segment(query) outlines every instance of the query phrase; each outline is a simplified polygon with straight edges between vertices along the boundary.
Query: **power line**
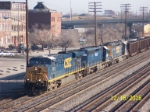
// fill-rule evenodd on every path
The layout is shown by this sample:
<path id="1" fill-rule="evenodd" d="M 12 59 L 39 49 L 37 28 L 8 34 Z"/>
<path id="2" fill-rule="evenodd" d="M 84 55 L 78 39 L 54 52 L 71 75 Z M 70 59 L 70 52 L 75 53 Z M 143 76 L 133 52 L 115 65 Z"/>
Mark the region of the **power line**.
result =
<path id="1" fill-rule="evenodd" d="M 89 2 L 88 6 L 89 8 L 88 7 L 89 11 L 87 12 L 94 12 L 95 24 L 95 46 L 97 46 L 97 41 L 96 43 L 97 35 L 97 20 L 96 15 L 97 17 L 96 13 L 98 12 L 102 12 L 101 9 L 103 9 L 99 7 L 103 6 L 101 4 L 101 2 Z M 103 44 L 103 43 L 102 42 L 102 44 Z"/>
<path id="2" fill-rule="evenodd" d="M 140 10 L 143 14 L 143 25 L 142 32 L 142 36 L 144 36 L 144 16 L 145 12 L 149 11 L 148 10 L 148 7 L 140 7 Z"/>
<path id="3" fill-rule="evenodd" d="M 121 4 L 121 8 L 124 9 L 125 15 L 125 39 L 128 40 L 130 38 L 127 38 L 126 30 L 127 24 L 127 13 L 129 12 L 131 5 L 132 4 Z"/>
<path id="4" fill-rule="evenodd" d="M 72 21 L 72 11 L 71 4 L 71 0 L 70 1 L 70 21 Z"/>

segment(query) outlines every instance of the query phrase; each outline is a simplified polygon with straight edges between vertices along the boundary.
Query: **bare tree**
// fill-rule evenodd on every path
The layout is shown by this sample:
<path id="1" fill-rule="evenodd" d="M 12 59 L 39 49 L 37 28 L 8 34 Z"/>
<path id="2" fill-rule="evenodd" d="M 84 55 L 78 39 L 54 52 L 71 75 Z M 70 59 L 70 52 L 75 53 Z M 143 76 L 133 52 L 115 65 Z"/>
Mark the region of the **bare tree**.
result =
<path id="1" fill-rule="evenodd" d="M 97 45 L 102 45 L 107 42 L 113 42 L 111 41 L 121 40 L 122 38 L 123 33 L 124 35 L 124 24 L 108 24 L 110 25 L 105 24 L 105 25 L 100 26 L 97 31 Z M 88 36 L 88 40 L 87 41 L 88 45 L 92 45 L 90 44 L 94 45 L 94 29 L 89 29 L 89 31 L 88 29 L 86 33 L 85 31 L 85 35 Z M 129 35 L 129 32 L 128 33 Z"/>
<path id="2" fill-rule="evenodd" d="M 72 40 L 66 36 L 61 36 L 59 42 L 59 46 L 61 46 L 62 48 L 62 52 L 64 47 L 64 50 L 65 52 L 67 48 L 71 46 L 72 42 Z"/>
<path id="3" fill-rule="evenodd" d="M 39 27 L 40 26 L 36 25 L 32 27 L 34 28 L 31 29 L 31 33 L 29 33 L 29 40 L 30 44 L 41 44 L 42 46 L 43 49 L 43 46 L 48 44 L 51 40 L 50 36 L 51 32 L 48 26 L 42 25 L 39 29 Z"/>
<path id="4" fill-rule="evenodd" d="M 59 36 L 59 41 L 58 45 L 62 47 L 62 51 L 64 48 L 64 51 L 66 51 L 68 47 L 77 47 L 79 44 L 77 40 L 79 39 L 77 38 L 78 36 L 76 32 L 72 30 L 68 30 L 70 31 L 66 30 L 66 31 L 62 31 L 62 33 L 60 37 Z"/>

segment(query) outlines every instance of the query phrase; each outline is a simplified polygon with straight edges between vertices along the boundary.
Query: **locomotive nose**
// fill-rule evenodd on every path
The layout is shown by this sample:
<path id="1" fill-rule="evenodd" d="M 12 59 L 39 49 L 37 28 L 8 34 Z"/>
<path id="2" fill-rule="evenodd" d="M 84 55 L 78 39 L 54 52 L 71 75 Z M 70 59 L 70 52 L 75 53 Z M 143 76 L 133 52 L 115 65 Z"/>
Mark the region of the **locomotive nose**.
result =
<path id="1" fill-rule="evenodd" d="M 41 67 L 37 66 L 33 66 L 35 67 L 27 68 L 26 77 L 26 81 L 32 83 L 39 82 L 43 83 L 42 82 L 49 80 L 47 78 L 48 73 L 48 69 L 46 68 Z"/>

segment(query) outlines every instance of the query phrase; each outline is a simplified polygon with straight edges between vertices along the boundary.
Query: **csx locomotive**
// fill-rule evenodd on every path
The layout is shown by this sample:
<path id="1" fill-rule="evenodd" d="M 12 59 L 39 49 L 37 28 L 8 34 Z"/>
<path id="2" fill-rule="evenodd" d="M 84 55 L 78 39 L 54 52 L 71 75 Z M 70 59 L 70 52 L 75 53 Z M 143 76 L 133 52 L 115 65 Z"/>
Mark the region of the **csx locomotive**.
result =
<path id="1" fill-rule="evenodd" d="M 139 39 L 132 41 L 128 41 L 130 42 L 124 41 L 125 42 L 120 41 L 110 42 L 103 45 L 105 46 L 93 46 L 77 49 L 79 50 L 75 50 L 64 52 L 59 52 L 59 53 L 55 55 L 34 57 L 30 59 L 28 68 L 27 68 L 25 76 L 25 88 L 28 92 L 47 91 L 57 88 L 62 85 L 72 81 L 76 79 L 79 79 L 100 69 L 107 67 L 120 61 L 124 60 L 130 56 L 132 56 L 145 50 L 150 48 L 150 38 L 142 38 L 144 39 Z"/>

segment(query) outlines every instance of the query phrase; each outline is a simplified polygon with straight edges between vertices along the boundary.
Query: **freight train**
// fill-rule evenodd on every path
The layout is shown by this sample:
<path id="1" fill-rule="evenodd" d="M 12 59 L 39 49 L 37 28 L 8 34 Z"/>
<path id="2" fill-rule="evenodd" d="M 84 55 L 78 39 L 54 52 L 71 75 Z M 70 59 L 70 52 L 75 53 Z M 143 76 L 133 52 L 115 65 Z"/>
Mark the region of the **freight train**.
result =
<path id="1" fill-rule="evenodd" d="M 60 87 L 62 85 L 81 78 L 93 73 L 99 70 L 100 69 L 108 67 L 114 64 L 124 60 L 131 56 L 133 56 L 148 49 L 150 49 L 150 38 L 148 37 L 146 38 L 140 38 L 135 40 L 123 41 L 119 41 L 111 42 L 107 43 L 102 46 L 93 46 L 81 48 L 77 50 L 68 51 L 64 52 L 59 52 L 58 54 L 47 56 L 32 57 L 29 61 L 29 65 L 26 71 L 25 78 L 25 89 L 26 89 L 28 93 L 33 93 L 41 91 L 49 91 L 56 88 Z"/>

